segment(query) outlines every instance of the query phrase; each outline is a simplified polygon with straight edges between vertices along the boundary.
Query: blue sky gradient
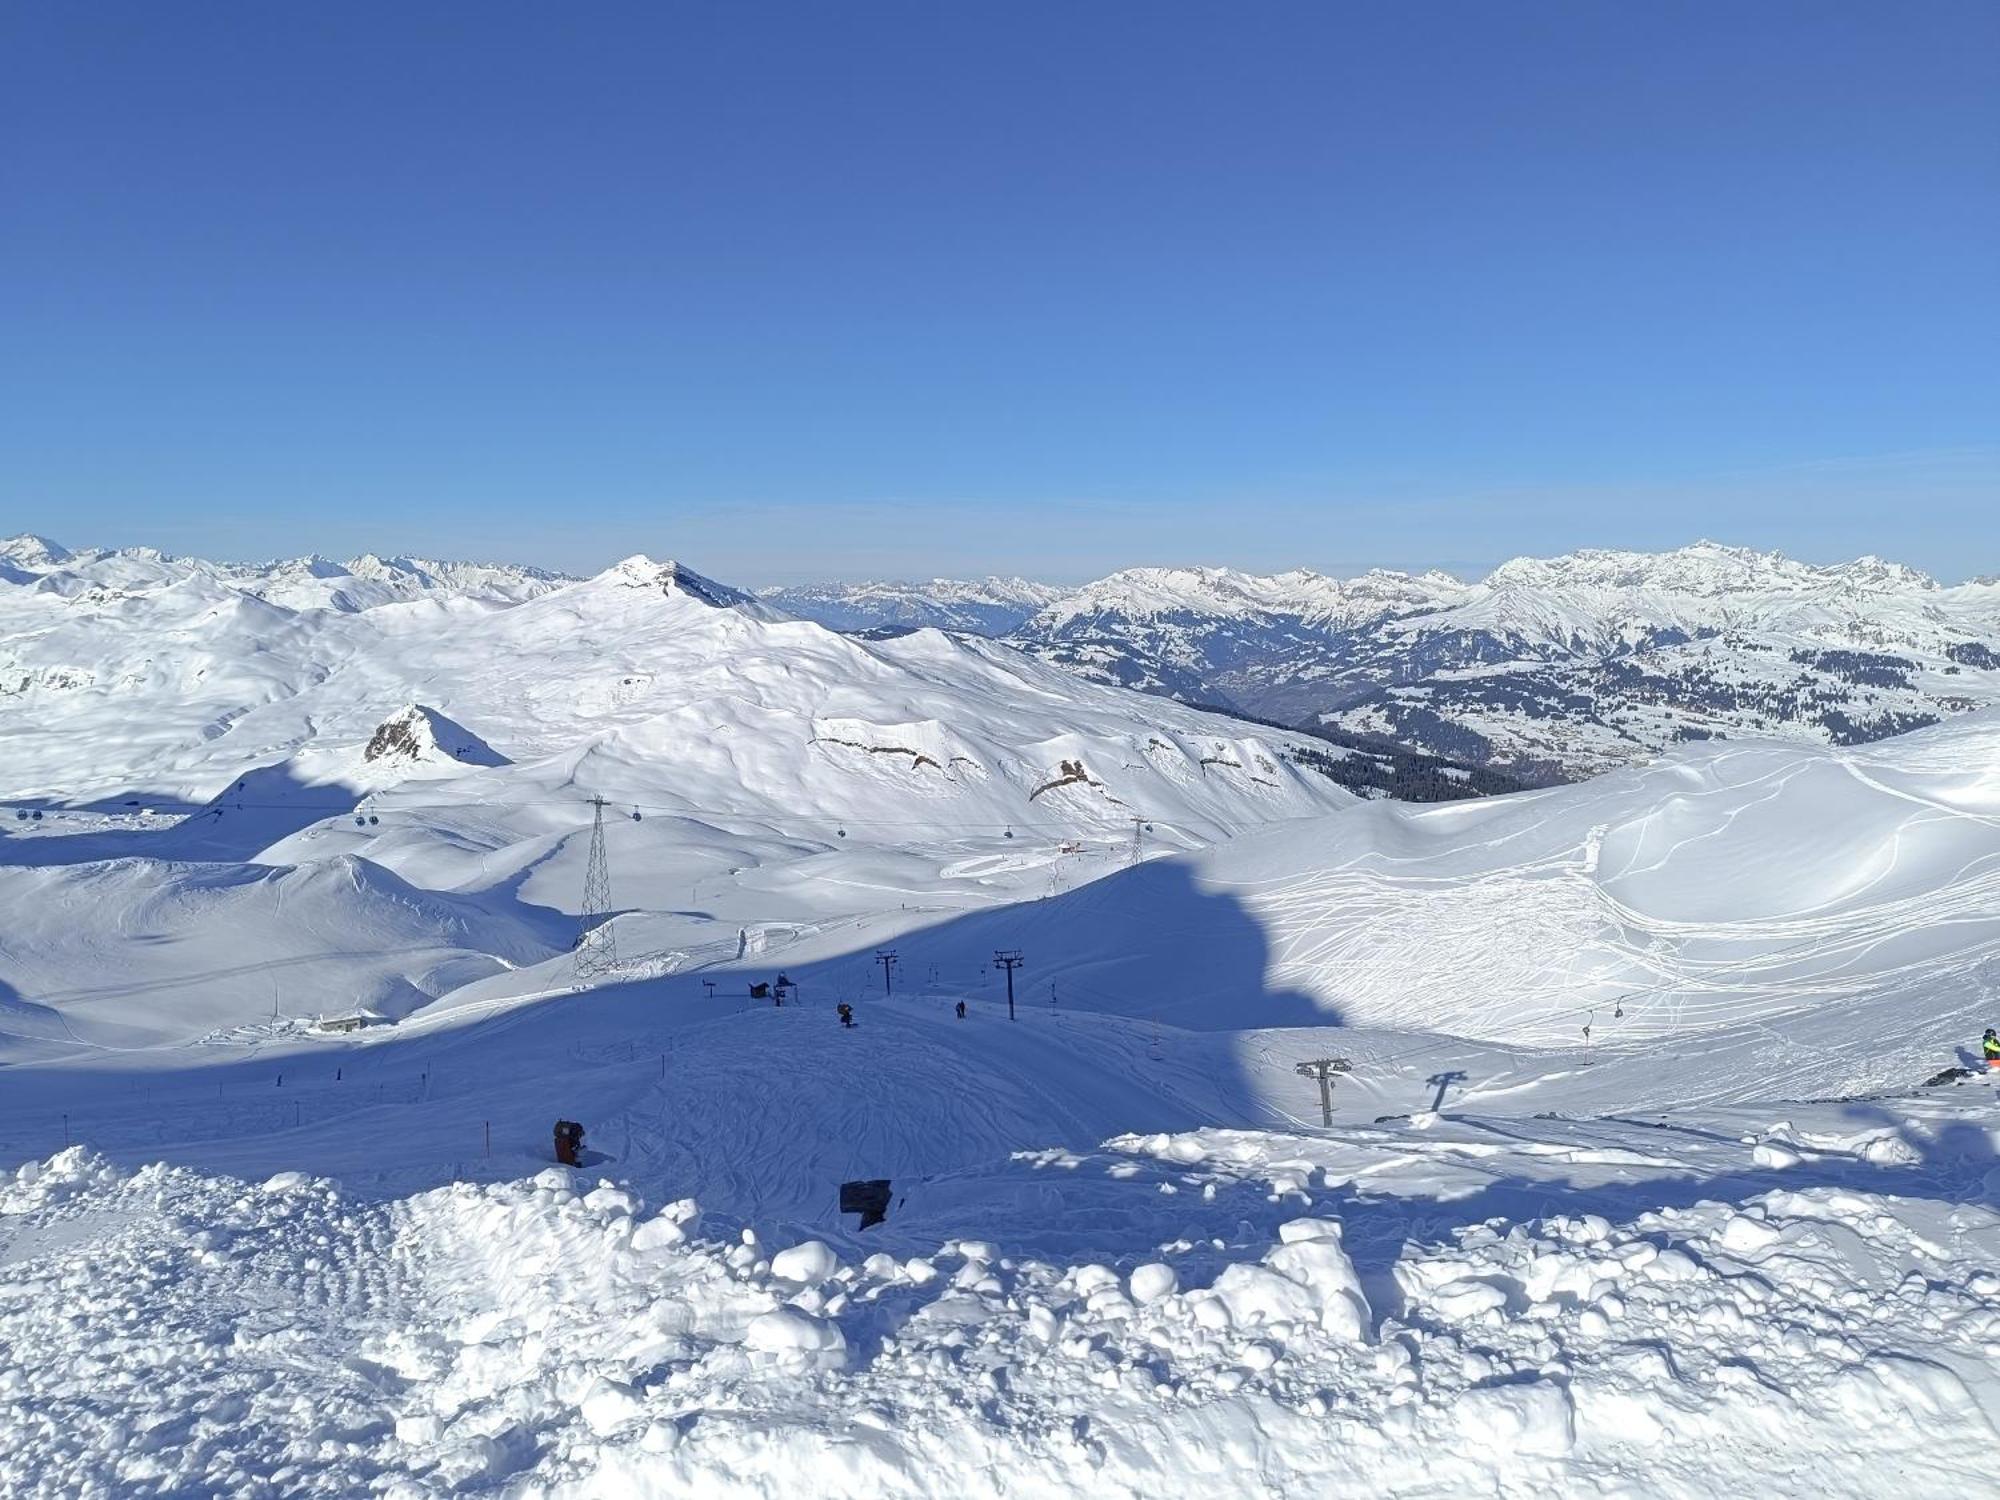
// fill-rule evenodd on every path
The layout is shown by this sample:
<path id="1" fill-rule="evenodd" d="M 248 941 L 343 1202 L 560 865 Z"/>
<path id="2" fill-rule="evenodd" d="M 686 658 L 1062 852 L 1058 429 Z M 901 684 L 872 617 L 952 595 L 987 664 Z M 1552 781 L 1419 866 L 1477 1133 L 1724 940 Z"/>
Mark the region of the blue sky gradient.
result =
<path id="1" fill-rule="evenodd" d="M 1068 581 L 1137 562 L 1484 568 L 1509 555 L 1590 545 L 1671 546 L 1703 534 L 1822 560 L 1879 551 L 1956 578 L 2000 563 L 2000 6 L 1989 2 L 1415 3 L 763 4 L 99 4 L 0 9 L 0 530 L 234 556 L 397 550 L 507 558 L 585 570 L 641 549 L 741 582 L 1008 570 Z"/>

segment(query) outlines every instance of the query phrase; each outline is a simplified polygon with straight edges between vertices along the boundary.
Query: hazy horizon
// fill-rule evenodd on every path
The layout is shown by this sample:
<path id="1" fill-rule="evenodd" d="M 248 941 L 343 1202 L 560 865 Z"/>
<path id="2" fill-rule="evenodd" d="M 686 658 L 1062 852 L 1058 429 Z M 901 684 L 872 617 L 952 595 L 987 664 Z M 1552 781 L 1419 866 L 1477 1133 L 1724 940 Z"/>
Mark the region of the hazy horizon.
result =
<path id="1" fill-rule="evenodd" d="M 934 571 L 904 574 L 809 574 L 789 579 L 741 576 L 705 565 L 699 556 L 667 546 L 637 546 L 571 569 L 538 558 L 459 548 L 436 549 L 366 545 L 334 551 L 310 547 L 252 555 L 167 547 L 143 540 L 73 538 L 43 526 L 0 531 L 0 540 L 32 535 L 70 551 L 152 547 L 170 556 L 252 566 L 317 558 L 344 564 L 364 555 L 536 568 L 588 578 L 635 554 L 674 560 L 720 582 L 756 591 L 817 585 L 964 583 L 1009 578 L 1058 588 L 1083 586 L 1116 572 L 1150 568 L 1168 570 L 1219 569 L 1266 576 L 1300 569 L 1333 578 L 1353 578 L 1376 568 L 1415 575 L 1437 570 L 1472 583 L 1506 562 L 1521 557 L 1553 558 L 1593 549 L 1663 554 L 1705 543 L 1780 555 L 1816 567 L 1836 566 L 1870 556 L 1913 567 L 1947 587 L 1997 575 L 2000 569 L 1975 566 L 1961 572 L 1942 572 L 1889 552 L 1830 554 L 1821 549 L 1751 546 L 1724 536 L 1691 537 L 1665 545 L 1649 547 L 1608 547 L 1593 543 L 1536 552 L 1515 551 L 1481 564 L 1454 566 L 1447 562 L 1324 564 L 1301 560 L 1273 567 L 1253 567 L 1215 558 L 1133 558 L 1095 572 L 1067 573 L 1056 570 L 978 569 L 952 573 Z"/>

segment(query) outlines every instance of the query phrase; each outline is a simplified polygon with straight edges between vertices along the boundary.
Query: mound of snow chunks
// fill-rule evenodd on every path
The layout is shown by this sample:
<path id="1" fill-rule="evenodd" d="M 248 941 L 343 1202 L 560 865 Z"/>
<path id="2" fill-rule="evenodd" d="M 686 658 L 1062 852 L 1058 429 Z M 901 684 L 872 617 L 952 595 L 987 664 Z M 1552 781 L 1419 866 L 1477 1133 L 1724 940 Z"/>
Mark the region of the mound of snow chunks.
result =
<path id="1" fill-rule="evenodd" d="M 1731 1473 L 1814 1473 L 1817 1494 L 1862 1494 L 1949 1433 L 1992 1434 L 1965 1379 L 2000 1354 L 2000 1276 L 1946 1264 L 1952 1227 L 1989 1234 L 1995 1216 L 1942 1207 L 1919 1228 L 1863 1195 L 1816 1189 L 1644 1214 L 1620 1227 L 1595 1214 L 1470 1225 L 1404 1249 L 1368 1293 L 1336 1219 L 1304 1211 L 1247 1236 L 1167 1241 L 1115 1264 L 1017 1259 L 986 1239 L 947 1239 L 930 1253 L 845 1260 L 817 1239 L 772 1249 L 751 1229 L 712 1236 L 690 1200 L 648 1213 L 632 1191 L 553 1168 L 526 1182 L 454 1185 L 389 1203 L 352 1198 L 328 1181 L 290 1172 L 258 1186 L 158 1165 L 128 1173 L 79 1148 L 0 1180 L 0 1469 L 20 1496 L 134 1493 L 573 1497 L 865 1495 L 1244 1492 L 1250 1475 L 1281 1473 L 1329 1494 L 1407 1493 L 1454 1484 L 1509 1494 L 1590 1471 L 1601 1493 L 1708 1495 Z M 1106 1191 L 1150 1191 L 1106 1175 Z"/>

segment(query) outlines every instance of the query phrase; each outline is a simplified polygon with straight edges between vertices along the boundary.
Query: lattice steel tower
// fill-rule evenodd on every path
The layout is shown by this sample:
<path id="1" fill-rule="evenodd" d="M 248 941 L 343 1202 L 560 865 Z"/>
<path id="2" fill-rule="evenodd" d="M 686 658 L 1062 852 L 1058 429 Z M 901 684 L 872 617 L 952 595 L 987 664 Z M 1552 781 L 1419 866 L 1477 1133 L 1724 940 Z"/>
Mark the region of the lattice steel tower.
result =
<path id="1" fill-rule="evenodd" d="M 616 942 L 611 920 L 611 903 L 603 817 L 605 801 L 601 796 L 592 796 L 593 824 L 586 865 L 579 933 L 575 953 L 575 971 L 581 978 L 609 973 L 617 967 Z"/>

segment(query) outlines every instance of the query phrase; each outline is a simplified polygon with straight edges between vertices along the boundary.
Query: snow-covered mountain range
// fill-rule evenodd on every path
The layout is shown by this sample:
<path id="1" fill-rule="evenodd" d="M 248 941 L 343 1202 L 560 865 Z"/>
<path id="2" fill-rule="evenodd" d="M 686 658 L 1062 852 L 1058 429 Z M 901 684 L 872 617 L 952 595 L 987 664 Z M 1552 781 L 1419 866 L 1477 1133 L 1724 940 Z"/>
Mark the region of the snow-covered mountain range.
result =
<path id="1" fill-rule="evenodd" d="M 256 564 L 211 561 L 172 555 L 149 547 L 71 550 L 40 536 L 25 534 L 0 540 L 0 581 L 60 596 L 108 599 L 122 593 L 144 593 L 177 583 L 199 581 L 226 586 L 291 609 L 328 609 L 348 612 L 435 595 L 462 596 L 499 603 L 520 602 L 575 580 L 564 574 L 522 565 L 438 561 L 404 556 L 384 558 L 369 553 L 341 564 L 315 555 Z"/>
<path id="2" fill-rule="evenodd" d="M 247 570 L 132 553 L 78 554 L 16 543 L 9 553 L 32 578 L 0 586 L 0 797 L 66 805 L 135 799 L 274 801 L 323 785 L 360 795 L 416 774 L 486 778 L 470 796 L 604 795 L 709 816 L 794 816 L 809 805 L 829 837 L 840 820 L 901 819 L 1128 835 L 1135 815 L 1200 839 L 1337 805 L 1348 795 L 1292 751 L 1326 752 L 1324 744 L 1081 680 L 994 641 L 930 631 L 869 643 L 793 618 L 676 564 L 634 557 L 587 581 L 460 564 L 398 563 L 324 574 L 287 564 Z"/>
<path id="3" fill-rule="evenodd" d="M 1301 569 L 1268 576 L 1218 568 L 1131 568 L 1069 591 L 1016 579 L 792 587 L 748 595 L 702 581 L 747 619 L 803 618 L 893 655 L 896 638 L 936 627 L 977 651 L 976 637 L 998 639 L 1075 677 L 1177 699 L 1328 737 L 1316 761 L 1352 789 L 1427 797 L 1596 774 L 1692 739 L 1779 736 L 1840 745 L 1864 742 L 2000 701 L 2000 580 L 1946 586 L 1913 569 L 1871 557 L 1832 567 L 1706 542 L 1659 554 L 1595 550 L 1506 563 L 1479 581 L 1378 570 L 1344 580 Z M 69 694 L 175 670 L 189 683 L 169 692 L 168 721 L 207 708 L 198 732 L 216 735 L 267 700 L 291 700 L 338 662 L 375 657 L 394 628 L 425 634 L 424 611 L 459 622 L 512 610 L 591 583 L 542 569 L 400 557 L 237 564 L 178 558 L 145 548 L 73 552 L 37 536 L 0 541 L 0 700 Z M 436 698 L 411 681 L 383 713 Z M 240 671 L 262 683 L 250 698 L 226 685 Z M 296 724 L 263 749 L 304 743 Z M 635 664 L 633 692 L 650 669 Z"/>
<path id="4" fill-rule="evenodd" d="M 797 618 L 676 564 L 636 557 L 583 581 L 533 569 L 409 559 L 220 564 L 140 550 L 73 552 L 29 536 L 0 546 L 11 572 L 0 592 L 0 797 L 70 804 L 127 800 L 205 801 L 253 771 L 266 797 L 278 784 L 373 789 L 407 757 L 369 763 L 362 752 L 397 716 L 415 715 L 415 740 L 472 744 L 504 765 L 550 763 L 552 770 L 503 772 L 568 785 L 585 762 L 630 761 L 629 774 L 599 789 L 643 801 L 671 785 L 674 805 L 738 812 L 796 808 L 795 792 L 814 787 L 824 819 L 882 817 L 886 807 L 986 825 L 1047 823 L 1073 834 L 1146 816 L 1203 837 L 1324 806 L 1327 792 L 1451 798 L 1507 785 L 1422 756 L 1274 731 L 1091 682 L 977 634 L 914 630 L 871 642 Z M 448 755 L 422 774 L 465 768 Z"/>
<path id="5" fill-rule="evenodd" d="M 991 636 L 1006 636 L 1039 610 L 1064 597 L 1064 589 L 1018 578 L 990 577 L 981 581 L 873 582 L 790 586 L 759 590 L 759 598 L 788 612 L 844 631 L 885 633 L 926 627 L 965 631 Z"/>
<path id="6" fill-rule="evenodd" d="M 1949 587 L 1911 568 L 1875 558 L 1819 567 L 1776 554 L 1703 542 L 1662 554 L 1589 550 L 1551 559 L 1517 558 L 1472 584 L 1445 574 L 1374 571 L 1346 581 L 1303 570 L 1265 576 L 1213 568 L 1125 570 L 1062 595 L 1016 626 L 1009 638 L 1024 649 L 1082 675 L 1276 720 L 1375 736 L 1536 779 L 1570 778 L 1645 759 L 1680 740 L 1773 735 L 1842 744 L 1862 742 L 2000 701 L 2000 583 L 1987 578 Z"/>

